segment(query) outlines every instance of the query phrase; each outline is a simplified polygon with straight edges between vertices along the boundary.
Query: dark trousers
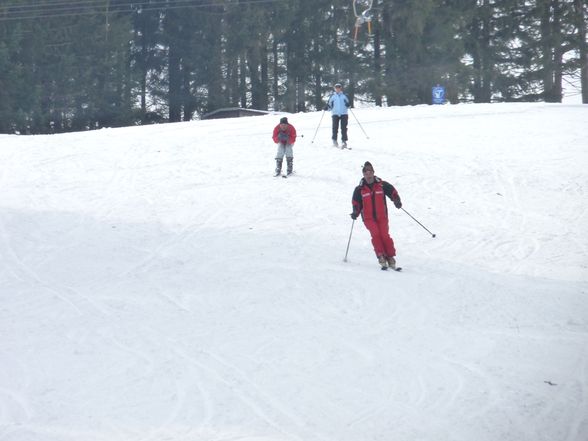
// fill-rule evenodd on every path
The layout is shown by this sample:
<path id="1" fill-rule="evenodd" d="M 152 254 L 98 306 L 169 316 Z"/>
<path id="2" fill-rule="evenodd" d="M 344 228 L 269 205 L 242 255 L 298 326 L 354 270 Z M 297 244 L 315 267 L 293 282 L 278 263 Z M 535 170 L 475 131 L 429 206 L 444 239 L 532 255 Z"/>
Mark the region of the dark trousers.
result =
<path id="1" fill-rule="evenodd" d="M 348 140 L 347 133 L 348 115 L 332 115 L 332 140 L 336 141 L 338 133 L 339 125 L 339 121 L 341 124 L 341 139 L 344 143 Z"/>

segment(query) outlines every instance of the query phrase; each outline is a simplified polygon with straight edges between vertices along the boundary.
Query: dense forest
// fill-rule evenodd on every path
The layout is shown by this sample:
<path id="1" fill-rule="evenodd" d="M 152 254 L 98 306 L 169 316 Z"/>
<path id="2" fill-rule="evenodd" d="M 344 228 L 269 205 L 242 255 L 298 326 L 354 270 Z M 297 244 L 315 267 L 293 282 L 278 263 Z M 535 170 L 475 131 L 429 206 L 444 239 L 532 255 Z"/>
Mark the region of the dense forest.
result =
<path id="1" fill-rule="evenodd" d="M 159 0 L 0 0 L 0 133 L 52 133 L 160 122 L 189 121 L 219 108 L 238 107 L 295 112 L 322 109 L 334 82 L 341 81 L 352 101 L 381 106 L 415 105 L 431 102 L 431 87 L 437 84 L 445 86 L 449 102 L 545 101 L 562 102 L 562 81 L 576 75 L 583 103 L 588 103 L 588 0 Z"/>

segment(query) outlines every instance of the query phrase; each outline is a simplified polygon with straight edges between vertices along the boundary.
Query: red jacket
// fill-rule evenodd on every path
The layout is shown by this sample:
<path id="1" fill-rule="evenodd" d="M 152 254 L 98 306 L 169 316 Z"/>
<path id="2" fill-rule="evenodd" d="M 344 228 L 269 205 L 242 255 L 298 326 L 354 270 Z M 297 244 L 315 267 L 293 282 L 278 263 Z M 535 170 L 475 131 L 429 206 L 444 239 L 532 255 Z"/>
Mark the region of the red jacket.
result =
<path id="1" fill-rule="evenodd" d="M 280 123 L 273 129 L 273 141 L 276 143 L 284 143 L 280 136 L 287 137 L 287 144 L 292 145 L 295 143 L 296 137 L 296 131 L 293 125 L 288 124 L 284 131 L 281 130 Z"/>
<path id="2" fill-rule="evenodd" d="M 399 195 L 395 188 L 391 184 L 374 176 L 374 182 L 370 185 L 363 178 L 359 185 L 355 188 L 352 199 L 353 212 L 357 213 L 361 213 L 364 220 L 379 220 L 388 219 L 386 195 L 392 200 L 398 209 L 402 206 Z"/>

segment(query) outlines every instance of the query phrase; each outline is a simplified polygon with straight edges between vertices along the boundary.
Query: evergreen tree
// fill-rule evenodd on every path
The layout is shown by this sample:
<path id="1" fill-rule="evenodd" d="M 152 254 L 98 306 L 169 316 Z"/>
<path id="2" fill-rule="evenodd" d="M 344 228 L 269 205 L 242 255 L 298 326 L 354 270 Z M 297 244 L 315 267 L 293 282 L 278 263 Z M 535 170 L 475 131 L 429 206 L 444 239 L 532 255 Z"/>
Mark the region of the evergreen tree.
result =
<path id="1" fill-rule="evenodd" d="M 463 2 L 453 1 L 419 0 L 415 2 L 394 1 L 382 5 L 382 23 L 381 40 L 384 50 L 384 78 L 382 82 L 389 105 L 400 105 L 430 103 L 432 86 L 442 82 L 451 85 L 455 97 L 463 88 L 463 66 L 461 61 L 464 56 L 465 47 L 464 38 L 458 35 L 458 31 L 465 31 L 464 16 L 468 11 Z"/>
<path id="2" fill-rule="evenodd" d="M 20 24 L 16 23 L 0 23 L 0 133 L 12 133 L 16 131 L 22 131 L 26 125 L 26 121 L 25 112 L 21 104 L 21 101 L 24 97 L 28 87 L 24 81 L 23 69 L 24 67 L 19 55 L 19 50 L 21 46 L 22 33 Z"/>
<path id="3" fill-rule="evenodd" d="M 140 7 L 135 8 L 133 15 L 133 32 L 134 36 L 131 51 L 131 56 L 133 72 L 137 80 L 139 89 L 138 93 L 140 102 L 140 118 L 142 123 L 152 122 L 161 120 L 163 116 L 157 112 L 148 110 L 148 95 L 152 95 L 149 87 L 151 75 L 156 76 L 160 75 L 163 67 L 163 59 L 160 48 L 161 34 L 161 20 L 162 12 L 159 8 L 154 10 L 147 8 Z M 149 0 L 147 7 L 151 2 Z"/>

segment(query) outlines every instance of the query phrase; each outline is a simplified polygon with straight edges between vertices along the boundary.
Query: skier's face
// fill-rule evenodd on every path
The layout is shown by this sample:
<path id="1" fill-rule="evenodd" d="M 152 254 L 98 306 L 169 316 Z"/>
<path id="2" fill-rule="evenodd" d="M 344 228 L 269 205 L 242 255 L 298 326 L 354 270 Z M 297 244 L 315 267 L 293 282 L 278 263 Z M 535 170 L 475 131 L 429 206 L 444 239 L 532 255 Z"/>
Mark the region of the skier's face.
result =
<path id="1" fill-rule="evenodd" d="M 372 168 L 366 167 L 363 171 L 363 175 L 367 182 L 370 183 L 374 180 L 374 171 Z"/>

